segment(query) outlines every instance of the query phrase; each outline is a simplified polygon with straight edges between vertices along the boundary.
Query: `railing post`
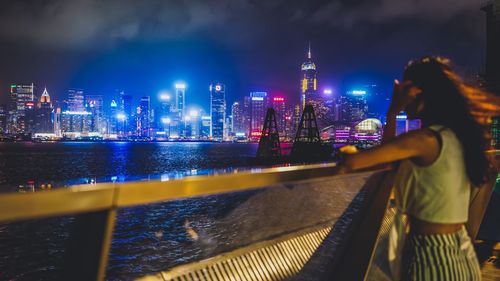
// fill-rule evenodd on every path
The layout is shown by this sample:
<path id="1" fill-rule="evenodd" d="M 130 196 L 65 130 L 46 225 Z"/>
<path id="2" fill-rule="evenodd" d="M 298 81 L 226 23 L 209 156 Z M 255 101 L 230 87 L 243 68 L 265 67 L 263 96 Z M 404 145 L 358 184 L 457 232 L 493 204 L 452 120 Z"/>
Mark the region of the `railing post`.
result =
<path id="1" fill-rule="evenodd" d="M 116 206 L 111 206 L 110 208 L 100 211 L 82 214 L 77 216 L 74 221 L 71 229 L 67 247 L 66 248 L 64 266 L 62 270 L 62 280 L 96 280 L 100 281 L 105 280 L 107 265 L 116 217 Z"/>
<path id="2" fill-rule="evenodd" d="M 394 171 L 386 171 L 369 180 L 366 185 L 369 188 L 367 194 L 368 199 L 363 208 L 357 215 L 357 217 L 350 227 L 348 238 L 344 242 L 340 250 L 340 255 L 330 262 L 329 271 L 328 269 L 320 280 L 365 280 L 372 260 L 379 232 L 388 204 L 389 199 L 393 184 Z"/>

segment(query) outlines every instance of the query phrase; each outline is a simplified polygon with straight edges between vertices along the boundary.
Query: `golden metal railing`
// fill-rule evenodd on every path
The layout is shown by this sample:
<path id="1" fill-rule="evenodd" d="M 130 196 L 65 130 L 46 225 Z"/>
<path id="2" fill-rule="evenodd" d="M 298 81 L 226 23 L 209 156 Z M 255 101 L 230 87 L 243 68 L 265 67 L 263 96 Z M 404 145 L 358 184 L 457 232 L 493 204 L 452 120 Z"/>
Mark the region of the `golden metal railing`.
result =
<path id="1" fill-rule="evenodd" d="M 215 194 L 241 191 L 265 187 L 283 183 L 332 176 L 335 164 L 321 164 L 260 169 L 255 169 L 242 173 L 189 177 L 177 180 L 161 182 L 162 181 L 118 183 L 105 183 L 93 185 L 81 185 L 44 192 L 26 193 L 13 193 L 0 195 L 0 222 L 5 223 L 23 220 L 66 215 L 76 215 L 80 225 L 80 230 L 72 233 L 80 237 L 73 237 L 73 241 L 86 241 L 88 242 L 69 246 L 68 251 L 75 252 L 75 262 L 67 262 L 67 268 L 62 269 L 74 278 L 79 278 L 83 280 L 104 280 L 116 215 L 117 208 L 154 203 Z"/>
<path id="2" fill-rule="evenodd" d="M 113 231 L 115 223 L 117 208 L 202 196 L 241 191 L 267 187 L 282 183 L 293 182 L 333 176 L 335 164 L 320 164 L 261 169 L 256 169 L 240 173 L 190 177 L 164 182 L 159 181 L 119 183 L 107 183 L 92 185 L 83 185 L 44 192 L 6 194 L 0 195 L 0 224 L 23 220 L 76 214 L 81 232 L 77 231 L 73 233 L 82 237 L 72 237 L 78 244 L 70 245 L 68 251 L 75 254 L 64 269 L 69 279 L 76 280 L 104 280 Z M 368 269 L 379 230 L 387 205 L 392 186 L 393 173 L 386 169 L 380 171 L 371 184 L 366 205 L 350 230 L 350 238 L 343 247 L 343 251 L 350 250 L 342 259 L 331 261 L 331 269 L 325 276 L 324 280 L 362 280 Z M 484 209 L 477 212 L 482 217 Z M 498 150 L 493 154 L 500 155 Z"/>

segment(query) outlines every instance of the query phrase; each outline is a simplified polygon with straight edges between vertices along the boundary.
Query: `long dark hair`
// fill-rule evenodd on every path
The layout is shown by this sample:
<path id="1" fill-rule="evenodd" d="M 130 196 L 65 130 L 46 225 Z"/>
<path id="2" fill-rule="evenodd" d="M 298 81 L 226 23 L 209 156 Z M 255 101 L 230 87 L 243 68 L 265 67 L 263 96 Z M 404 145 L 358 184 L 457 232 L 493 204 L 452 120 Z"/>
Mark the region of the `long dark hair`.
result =
<path id="1" fill-rule="evenodd" d="M 410 62 L 404 72 L 404 80 L 410 80 L 422 90 L 421 98 L 425 104 L 420 116 L 425 125 L 439 124 L 449 128 L 453 131 L 463 146 L 466 170 L 468 176 L 472 184 L 479 186 L 488 181 L 491 177 L 492 164 L 485 152 L 489 146 L 488 135 L 485 124 L 489 123 L 490 117 L 498 114 L 500 110 L 494 97 L 488 93 L 478 88 L 466 85 L 459 76 L 452 68 L 449 60 L 441 57 L 426 57 Z"/>

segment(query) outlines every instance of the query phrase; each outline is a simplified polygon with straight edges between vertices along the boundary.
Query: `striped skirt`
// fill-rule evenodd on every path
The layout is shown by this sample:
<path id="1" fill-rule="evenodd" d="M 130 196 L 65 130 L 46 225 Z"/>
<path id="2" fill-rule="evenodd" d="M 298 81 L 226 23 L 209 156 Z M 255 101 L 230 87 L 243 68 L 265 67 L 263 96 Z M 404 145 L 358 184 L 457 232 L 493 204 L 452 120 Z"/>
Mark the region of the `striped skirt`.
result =
<path id="1" fill-rule="evenodd" d="M 408 260 L 406 280 L 416 281 L 424 280 L 428 281 L 441 280 L 445 280 L 449 281 L 460 280 L 468 281 L 481 280 L 481 272 L 474 248 L 468 235 L 465 227 L 456 232 L 448 234 L 436 234 L 426 235 L 418 234 L 409 236 L 407 242 L 407 253 L 409 256 Z"/>

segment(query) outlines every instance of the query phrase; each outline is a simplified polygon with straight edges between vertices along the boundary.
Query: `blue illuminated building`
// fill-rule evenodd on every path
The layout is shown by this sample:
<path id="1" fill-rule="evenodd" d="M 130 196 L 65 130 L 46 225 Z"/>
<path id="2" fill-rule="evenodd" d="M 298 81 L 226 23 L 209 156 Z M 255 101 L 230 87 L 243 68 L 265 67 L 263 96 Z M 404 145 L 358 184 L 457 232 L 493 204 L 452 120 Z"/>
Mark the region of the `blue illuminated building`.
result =
<path id="1" fill-rule="evenodd" d="M 210 85 L 209 89 L 210 91 L 210 108 L 211 124 L 210 135 L 212 139 L 220 141 L 224 140 L 224 133 L 226 114 L 225 86 L 224 84 L 219 83 L 215 83 Z"/>
<path id="2" fill-rule="evenodd" d="M 362 90 L 357 89 L 349 91 L 344 95 L 339 98 L 339 117 L 341 122 L 347 124 L 352 125 L 357 123 L 363 120 L 367 117 L 368 110 L 367 97 L 367 90 Z"/>

